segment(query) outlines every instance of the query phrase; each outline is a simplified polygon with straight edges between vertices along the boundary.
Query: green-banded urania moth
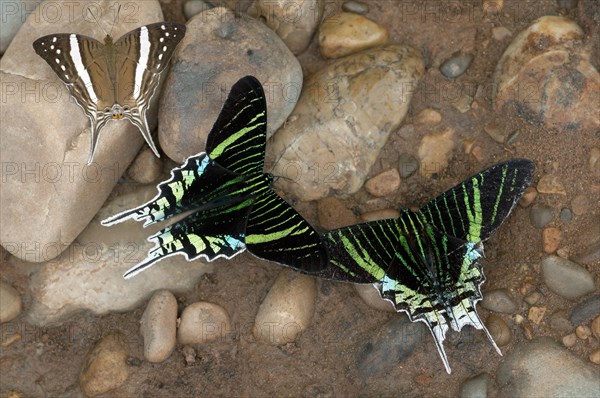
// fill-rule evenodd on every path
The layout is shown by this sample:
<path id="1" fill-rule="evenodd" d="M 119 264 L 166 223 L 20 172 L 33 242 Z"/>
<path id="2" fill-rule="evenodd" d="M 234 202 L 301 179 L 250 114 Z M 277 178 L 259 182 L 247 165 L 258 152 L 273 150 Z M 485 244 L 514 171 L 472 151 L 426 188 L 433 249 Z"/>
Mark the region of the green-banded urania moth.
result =
<path id="1" fill-rule="evenodd" d="M 210 260 L 221 257 L 230 258 L 246 249 L 256 256 L 310 272 L 322 270 L 328 262 L 327 253 L 320 236 L 303 217 L 271 189 L 272 177 L 263 171 L 266 141 L 267 112 L 265 96 L 260 82 L 252 76 L 246 76 L 234 84 L 211 131 L 207 137 L 206 152 L 189 157 L 183 165 L 172 170 L 170 179 L 158 185 L 158 194 L 149 202 L 106 219 L 101 224 L 108 226 L 129 219 L 145 222 L 144 226 L 165 220 L 175 215 L 190 212 L 185 218 L 165 228 L 147 239 L 155 244 L 145 259 L 125 273 L 125 277 L 131 277 L 166 257 L 180 253 L 190 261 L 199 258 Z"/>
<path id="2" fill-rule="evenodd" d="M 318 274 L 324 278 L 359 283 L 373 283 L 384 299 L 391 301 L 397 311 L 407 312 L 412 321 L 421 321 L 427 324 L 433 336 L 447 372 L 451 371 L 443 345 L 447 331 L 450 327 L 458 332 L 467 324 L 484 331 L 496 350 L 500 351 L 478 315 L 475 306 L 481 298 L 480 286 L 485 280 L 479 261 L 483 256 L 483 242 L 507 217 L 531 181 L 534 169 L 534 163 L 525 159 L 514 159 L 491 167 L 472 177 L 434 199 L 418 211 L 402 210 L 399 218 L 364 223 L 331 231 L 322 236 L 330 255 L 330 264 Z"/>

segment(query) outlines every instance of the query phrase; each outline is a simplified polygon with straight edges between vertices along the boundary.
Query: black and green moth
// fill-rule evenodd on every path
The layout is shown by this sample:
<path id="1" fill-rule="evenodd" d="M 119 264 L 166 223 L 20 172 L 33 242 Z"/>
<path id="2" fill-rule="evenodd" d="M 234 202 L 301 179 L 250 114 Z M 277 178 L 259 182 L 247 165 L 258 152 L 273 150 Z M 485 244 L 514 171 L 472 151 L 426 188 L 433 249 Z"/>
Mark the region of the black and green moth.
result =
<path id="1" fill-rule="evenodd" d="M 188 261 L 200 258 L 210 261 L 220 257 L 231 258 L 246 249 L 258 257 L 310 272 L 325 268 L 328 261 L 326 249 L 319 235 L 308 222 L 271 189 L 272 175 L 263 172 L 266 142 L 267 110 L 264 92 L 259 81 L 251 76 L 246 76 L 234 84 L 211 131 L 207 137 L 206 152 L 189 157 L 182 166 L 174 168 L 171 172 L 171 178 L 157 185 L 158 193 L 151 201 L 108 218 L 101 223 L 108 226 L 130 219 L 145 222 L 144 227 L 186 212 L 191 213 L 147 239 L 154 244 L 146 258 L 126 272 L 124 276 L 128 278 L 146 269 L 161 259 L 177 254 L 184 255 Z"/>
<path id="2" fill-rule="evenodd" d="M 358 283 L 373 283 L 383 298 L 391 302 L 398 312 L 406 312 L 412 321 L 422 321 L 429 327 L 447 372 L 451 371 L 443 345 L 449 327 L 459 332 L 466 324 L 484 331 L 496 351 L 502 354 L 476 312 L 476 303 L 483 298 L 479 288 L 485 279 L 479 262 L 483 255 L 483 242 L 496 230 L 509 214 L 531 181 L 534 169 L 534 163 L 525 159 L 514 159 L 491 167 L 465 181 L 434 199 L 418 211 L 402 210 L 398 218 L 364 223 L 331 231 L 322 236 L 330 256 L 330 264 L 317 274 L 323 278 Z"/>

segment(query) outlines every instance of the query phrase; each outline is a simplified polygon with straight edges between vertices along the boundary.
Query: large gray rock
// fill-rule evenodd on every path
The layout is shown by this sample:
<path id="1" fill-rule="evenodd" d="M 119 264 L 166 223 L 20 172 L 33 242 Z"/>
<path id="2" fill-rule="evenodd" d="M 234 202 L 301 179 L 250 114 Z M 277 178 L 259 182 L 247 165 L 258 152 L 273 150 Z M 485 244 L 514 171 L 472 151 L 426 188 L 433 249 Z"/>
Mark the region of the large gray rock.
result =
<path id="1" fill-rule="evenodd" d="M 155 186 L 148 186 L 133 193 L 118 197 L 101 209 L 97 217 L 82 233 L 75 242 L 56 259 L 46 263 L 32 276 L 29 288 L 31 303 L 26 318 L 31 324 L 44 325 L 62 320 L 77 311 L 88 310 L 98 315 L 114 312 L 128 311 L 138 306 L 156 290 L 165 289 L 175 292 L 181 292 L 193 289 L 197 281 L 203 274 L 212 270 L 212 266 L 201 261 L 187 262 L 183 256 L 175 256 L 169 257 L 140 274 L 128 280 L 122 278 L 123 273 L 144 258 L 153 244 L 147 241 L 146 237 L 156 232 L 160 227 L 156 225 L 146 228 L 139 222 L 130 221 L 109 227 L 100 226 L 99 220 L 145 202 L 156 194 Z M 15 266 L 26 265 L 13 257 L 11 260 Z"/>
<path id="2" fill-rule="evenodd" d="M 90 148 L 89 120 L 69 95 L 64 84 L 41 57 L 34 52 L 32 45 L 34 40 L 46 34 L 71 32 L 87 35 L 102 40 L 108 30 L 116 38 L 141 25 L 159 21 L 164 18 L 158 1 L 137 0 L 127 4 L 138 9 L 134 22 L 128 24 L 129 18 L 120 18 L 114 26 L 110 25 L 113 3 L 107 0 L 94 3 L 95 10 L 103 11 L 97 24 L 86 12 L 87 2 L 52 1 L 39 4 L 42 9 L 50 3 L 61 12 L 58 19 L 41 18 L 35 12 L 31 14 L 0 61 L 3 99 L 0 109 L 0 129 L 2 169 L 2 194 L 0 198 L 0 218 L 2 222 L 0 242 L 12 254 L 27 261 L 40 262 L 51 260 L 46 254 L 51 252 L 57 255 L 61 253 L 47 247 L 66 248 L 92 219 L 142 145 L 143 139 L 137 128 L 127 121 L 111 121 L 101 130 L 98 147 L 93 164 L 87 165 Z M 149 114 L 149 124 L 156 125 L 156 115 Z"/>
<path id="3" fill-rule="evenodd" d="M 554 397 L 569 398 L 573 397 L 586 398 L 597 398 L 600 391 L 600 379 L 597 369 L 578 358 L 549 338 L 541 338 L 530 342 L 523 342 L 514 347 L 497 369 L 496 379 L 505 396 L 516 397 L 544 397 L 549 398 Z"/>
<path id="4" fill-rule="evenodd" d="M 186 37 L 181 42 L 178 51 L 173 57 L 171 73 L 166 80 L 159 115 L 159 137 L 162 148 L 171 159 L 180 162 L 191 155 L 204 151 L 206 138 L 216 119 L 233 83 L 247 75 L 254 75 L 263 84 L 268 104 L 268 123 L 267 132 L 269 136 L 281 126 L 294 107 L 302 86 L 302 70 L 298 61 L 278 36 L 261 22 L 246 15 L 235 15 L 232 11 L 219 7 L 202 12 L 188 21 Z"/>
<path id="5" fill-rule="evenodd" d="M 18 1 L 12 0 L 0 0 L 0 8 L 2 15 L 2 29 L 0 29 L 0 53 L 4 53 L 19 29 L 23 24 L 28 14 L 35 9 L 42 0 L 22 0 Z"/>
<path id="6" fill-rule="evenodd" d="M 278 187 L 304 201 L 319 199 L 334 193 L 340 195 L 351 194 L 360 189 L 390 133 L 399 127 L 407 111 L 412 94 L 424 72 L 424 65 L 419 52 L 411 47 L 399 45 L 390 45 L 366 51 L 337 60 L 313 75 L 306 82 L 296 108 L 285 124 L 274 136 L 269 149 L 276 161 L 272 173 L 283 178 L 278 179 Z"/>
<path id="7" fill-rule="evenodd" d="M 575 263 L 557 256 L 549 256 L 542 261 L 542 270 L 544 282 L 554 293 L 569 299 L 575 299 L 593 291 L 595 289 L 593 276 L 584 268 Z"/>
<path id="8" fill-rule="evenodd" d="M 325 6 L 325 0 L 256 0 L 247 11 L 250 16 L 263 19 L 266 25 L 278 34 L 288 47 L 295 54 L 301 54 L 308 46 L 312 37 L 322 18 Z"/>

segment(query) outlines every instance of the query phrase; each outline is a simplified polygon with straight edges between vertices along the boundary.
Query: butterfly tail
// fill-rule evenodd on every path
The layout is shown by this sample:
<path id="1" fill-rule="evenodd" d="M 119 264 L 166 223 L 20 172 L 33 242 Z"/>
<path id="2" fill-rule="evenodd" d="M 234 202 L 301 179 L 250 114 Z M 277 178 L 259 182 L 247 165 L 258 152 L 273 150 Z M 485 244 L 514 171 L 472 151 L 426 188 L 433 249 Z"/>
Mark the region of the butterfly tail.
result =
<path id="1" fill-rule="evenodd" d="M 248 196 L 219 206 L 199 211 L 188 216 L 182 220 L 171 225 L 148 238 L 149 241 L 154 243 L 154 247 L 149 250 L 147 257 L 124 274 L 124 278 L 129 278 L 143 271 L 163 259 L 180 253 L 189 261 L 201 258 L 210 261 L 219 258 L 231 258 L 245 250 L 244 233 L 246 227 L 245 223 L 254 200 Z"/>

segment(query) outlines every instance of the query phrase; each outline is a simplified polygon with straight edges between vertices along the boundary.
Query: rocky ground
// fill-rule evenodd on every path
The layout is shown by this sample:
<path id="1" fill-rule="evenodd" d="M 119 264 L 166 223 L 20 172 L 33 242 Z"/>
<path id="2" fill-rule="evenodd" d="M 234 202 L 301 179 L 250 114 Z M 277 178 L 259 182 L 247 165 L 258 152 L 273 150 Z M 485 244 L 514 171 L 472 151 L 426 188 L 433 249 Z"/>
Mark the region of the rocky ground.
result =
<path id="1" fill-rule="evenodd" d="M 1 71 L 6 99 L 1 106 L 2 206 L 0 284 L 0 395 L 9 397 L 299 396 L 315 397 L 428 396 L 496 397 L 598 396 L 600 389 L 600 148 L 599 6 L 593 0 L 496 1 L 443 3 L 394 0 L 281 2 L 284 12 L 268 1 L 211 1 L 259 18 L 241 19 L 221 8 L 191 17 L 208 6 L 201 1 L 163 0 L 120 11 L 140 23 L 118 27 L 115 38 L 163 13 L 165 20 L 187 22 L 188 31 L 173 62 L 154 116 L 163 157 L 157 160 L 134 128 L 125 123 L 108 124 L 98 147 L 98 177 L 82 166 L 88 154 L 87 120 L 66 96 L 57 101 L 34 101 L 10 90 L 56 78 L 31 49 L 31 41 L 55 28 L 48 20 L 27 21 L 7 51 L 3 35 Z M 265 84 L 269 109 L 268 167 L 278 177 L 274 187 L 310 221 L 323 230 L 375 219 L 396 217 L 401 207 L 417 208 L 476 172 L 511 157 L 531 158 L 537 166 L 533 182 L 512 214 L 486 244 L 483 268 L 487 278 L 478 311 L 504 355 L 498 356 L 482 332 L 469 328 L 450 333 L 445 344 L 453 374 L 446 373 L 427 328 L 387 309 L 368 287 L 314 279 L 257 259 L 246 252 L 228 261 L 187 263 L 181 256 L 171 257 L 131 280 L 122 280 L 122 273 L 144 257 L 151 245 L 144 239 L 155 230 L 129 222 L 105 229 L 98 221 L 154 197 L 155 187 L 179 161 L 200 150 L 231 83 L 246 74 L 255 74 Z M 65 30 L 88 28 L 87 35 L 103 37 L 99 24 L 83 24 Z"/>

